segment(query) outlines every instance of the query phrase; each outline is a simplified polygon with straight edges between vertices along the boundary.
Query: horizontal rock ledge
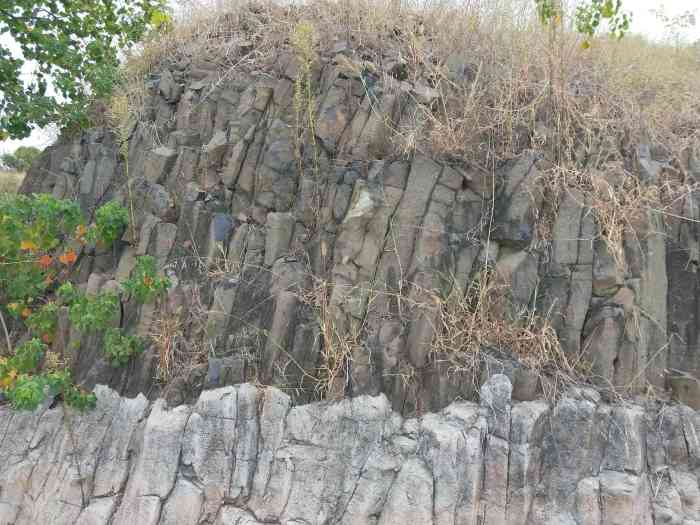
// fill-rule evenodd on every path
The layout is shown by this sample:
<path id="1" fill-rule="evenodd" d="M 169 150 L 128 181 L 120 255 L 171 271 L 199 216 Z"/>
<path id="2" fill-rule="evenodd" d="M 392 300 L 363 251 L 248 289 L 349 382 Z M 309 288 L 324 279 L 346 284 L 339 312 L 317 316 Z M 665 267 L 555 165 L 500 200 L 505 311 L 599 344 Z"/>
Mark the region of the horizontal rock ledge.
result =
<path id="1" fill-rule="evenodd" d="M 0 524 L 142 525 L 177 524 L 393 524 L 409 521 L 422 524 L 599 524 L 696 523 L 700 518 L 700 492 L 696 475 L 700 459 L 699 414 L 683 405 L 608 405 L 591 389 L 571 389 L 552 405 L 544 401 L 511 402 L 512 387 L 506 375 L 492 376 L 481 388 L 480 402 L 454 402 L 441 411 L 407 419 L 394 412 L 384 394 L 294 406 L 289 396 L 277 389 L 244 384 L 203 391 L 194 405 L 168 408 L 162 398 L 151 403 L 142 395 L 126 399 L 107 387 L 97 386 L 98 407 L 94 411 L 79 415 L 60 406 L 27 414 L 0 407 Z"/>

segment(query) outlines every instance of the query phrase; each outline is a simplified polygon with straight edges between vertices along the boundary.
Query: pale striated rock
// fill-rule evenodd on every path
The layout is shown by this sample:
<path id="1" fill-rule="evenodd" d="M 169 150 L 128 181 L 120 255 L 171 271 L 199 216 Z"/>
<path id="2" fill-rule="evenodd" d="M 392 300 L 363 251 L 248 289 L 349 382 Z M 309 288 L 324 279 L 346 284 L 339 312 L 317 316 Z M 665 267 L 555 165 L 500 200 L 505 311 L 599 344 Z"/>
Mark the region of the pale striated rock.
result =
<path id="1" fill-rule="evenodd" d="M 700 494 L 697 477 L 698 445 L 695 412 L 681 406 L 658 413 L 654 407 L 606 405 L 589 390 L 572 390 L 552 407 L 542 401 L 511 403 L 509 381 L 501 374 L 482 386 L 482 404 L 455 402 L 441 412 L 406 420 L 392 410 L 386 396 L 362 396 L 337 402 L 290 407 L 290 398 L 278 390 L 245 384 L 202 392 L 195 405 L 167 409 L 161 400 L 149 405 L 143 397 L 126 400 L 104 386 L 97 389 L 98 407 L 93 413 L 68 415 L 61 407 L 27 414 L 0 409 L 3 432 L 0 444 L 0 523 L 35 524 L 127 525 L 131 523 L 193 525 L 202 523 L 257 525 L 264 523 L 383 525 L 407 523 L 444 525 L 494 523 L 513 525 L 548 523 L 642 525 L 657 523 L 694 524 L 700 517 Z M 647 430 L 645 420 L 653 420 L 653 431 Z"/>

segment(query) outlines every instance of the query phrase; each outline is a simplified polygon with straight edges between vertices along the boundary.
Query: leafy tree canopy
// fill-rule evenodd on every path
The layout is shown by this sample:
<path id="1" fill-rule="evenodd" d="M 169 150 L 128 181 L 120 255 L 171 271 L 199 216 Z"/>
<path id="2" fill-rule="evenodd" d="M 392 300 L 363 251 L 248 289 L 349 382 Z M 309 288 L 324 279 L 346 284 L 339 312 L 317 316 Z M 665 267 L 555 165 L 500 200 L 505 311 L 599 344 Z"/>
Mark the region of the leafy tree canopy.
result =
<path id="1" fill-rule="evenodd" d="M 4 154 L 0 157 L 0 161 L 3 166 L 11 170 L 20 171 L 27 171 L 33 162 L 40 154 L 42 150 L 29 146 L 21 146 L 16 149 L 14 153 L 8 153 Z"/>
<path id="2" fill-rule="evenodd" d="M 32 128 L 54 123 L 62 127 L 77 123 L 86 123 L 89 97 L 102 97 L 109 93 L 116 79 L 119 51 L 131 46 L 141 38 L 151 25 L 158 24 L 163 17 L 165 0 L 13 0 L 0 2 L 0 35 L 9 34 L 21 50 L 21 57 L 14 56 L 8 46 L 0 43 L 0 140 L 8 137 L 21 138 L 28 136 Z M 22 67 L 29 60 L 35 65 L 32 77 L 28 82 L 22 78 Z M 49 85 L 55 90 L 57 96 L 50 96 Z"/>

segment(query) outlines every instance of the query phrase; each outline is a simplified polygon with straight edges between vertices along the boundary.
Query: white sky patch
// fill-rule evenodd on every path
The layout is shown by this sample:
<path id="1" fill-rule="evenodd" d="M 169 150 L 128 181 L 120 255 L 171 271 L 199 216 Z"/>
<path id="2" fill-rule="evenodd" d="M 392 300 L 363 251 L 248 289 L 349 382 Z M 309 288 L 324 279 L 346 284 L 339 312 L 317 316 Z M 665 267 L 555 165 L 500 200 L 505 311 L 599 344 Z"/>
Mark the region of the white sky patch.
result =
<path id="1" fill-rule="evenodd" d="M 625 10 L 632 13 L 633 18 L 631 32 L 640 33 L 653 40 L 662 40 L 669 37 L 668 33 L 652 11 L 661 9 L 668 17 L 673 17 L 689 11 L 694 13 L 698 19 L 695 26 L 683 30 L 679 35 L 684 42 L 691 42 L 700 41 L 700 5 L 696 4 L 697 0 L 665 0 L 661 2 L 657 0 L 624 0 L 623 5 Z M 36 129 L 27 139 L 17 140 L 8 140 L 0 142 L 0 154 L 11 152 L 21 145 L 38 147 L 42 149 L 49 145 L 56 139 L 57 133 L 55 129 Z M 14 52 L 19 52 L 18 46 L 8 34 L 1 34 L 0 39 L 0 45 L 8 47 Z M 32 65 L 27 63 L 23 69 L 23 76 L 28 79 L 32 73 Z"/>

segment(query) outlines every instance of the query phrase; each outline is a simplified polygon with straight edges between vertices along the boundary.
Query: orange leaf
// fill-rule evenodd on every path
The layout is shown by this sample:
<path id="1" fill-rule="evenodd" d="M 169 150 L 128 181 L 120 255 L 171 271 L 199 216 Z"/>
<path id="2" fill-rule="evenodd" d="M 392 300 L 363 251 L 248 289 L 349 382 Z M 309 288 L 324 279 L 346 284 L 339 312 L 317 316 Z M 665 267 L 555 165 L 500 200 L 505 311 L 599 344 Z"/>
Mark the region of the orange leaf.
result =
<path id="1" fill-rule="evenodd" d="M 77 226 L 76 231 L 76 238 L 80 239 L 80 238 L 84 237 L 87 232 L 87 231 L 86 227 L 82 224 L 81 224 Z"/>
<path id="2" fill-rule="evenodd" d="M 54 281 L 54 275 L 52 274 L 50 274 L 46 276 L 44 280 L 44 284 L 47 286 L 50 286 Z"/>
<path id="3" fill-rule="evenodd" d="M 153 280 L 152 278 L 148 276 L 144 276 L 143 282 L 145 283 L 143 284 L 149 287 L 153 284 Z"/>
<path id="4" fill-rule="evenodd" d="M 25 318 L 29 317 L 32 313 L 32 311 L 30 308 L 26 307 L 22 310 L 21 315 L 24 319 Z"/>
<path id="5" fill-rule="evenodd" d="M 38 249 L 37 245 L 32 241 L 30 240 L 22 240 L 20 244 L 20 248 L 21 250 L 30 251 L 34 251 Z"/>
<path id="6" fill-rule="evenodd" d="M 38 262 L 41 267 L 45 269 L 46 269 L 51 265 L 53 258 L 48 255 L 44 255 L 39 258 Z"/>
<path id="7" fill-rule="evenodd" d="M 76 262 L 77 258 L 75 251 L 71 250 L 59 256 L 59 261 L 64 264 L 67 265 L 71 265 Z"/>
<path id="8" fill-rule="evenodd" d="M 51 344 L 53 340 L 53 335 L 49 333 L 44 333 L 42 336 L 42 341 L 46 344 Z"/>

